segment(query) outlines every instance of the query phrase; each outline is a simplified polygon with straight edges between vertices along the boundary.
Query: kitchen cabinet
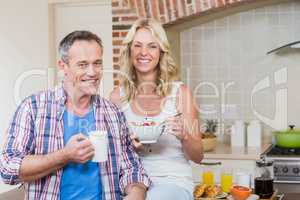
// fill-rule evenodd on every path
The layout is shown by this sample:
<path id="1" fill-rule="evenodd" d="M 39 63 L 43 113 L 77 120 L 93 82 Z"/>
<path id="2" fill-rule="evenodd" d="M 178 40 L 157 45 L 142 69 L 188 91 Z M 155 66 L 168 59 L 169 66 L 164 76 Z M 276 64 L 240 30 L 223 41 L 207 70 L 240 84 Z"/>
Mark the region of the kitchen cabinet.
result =
<path id="1" fill-rule="evenodd" d="M 237 147 L 231 147 L 230 145 L 222 143 L 218 143 L 218 144 L 215 150 L 211 152 L 204 152 L 204 159 L 201 161 L 204 163 L 219 163 L 219 165 L 215 165 L 211 168 L 214 174 L 214 182 L 219 184 L 220 180 L 220 175 L 222 168 L 231 168 L 233 173 L 233 181 L 236 182 L 236 174 L 240 172 L 244 172 L 251 175 L 252 179 L 251 184 L 253 187 L 253 180 L 255 172 L 256 160 L 258 160 L 263 152 L 268 148 L 270 144 L 264 144 L 259 148 Z M 192 163 L 192 167 L 193 179 L 195 183 L 199 183 L 203 180 L 201 179 L 204 166 L 198 164 Z"/>

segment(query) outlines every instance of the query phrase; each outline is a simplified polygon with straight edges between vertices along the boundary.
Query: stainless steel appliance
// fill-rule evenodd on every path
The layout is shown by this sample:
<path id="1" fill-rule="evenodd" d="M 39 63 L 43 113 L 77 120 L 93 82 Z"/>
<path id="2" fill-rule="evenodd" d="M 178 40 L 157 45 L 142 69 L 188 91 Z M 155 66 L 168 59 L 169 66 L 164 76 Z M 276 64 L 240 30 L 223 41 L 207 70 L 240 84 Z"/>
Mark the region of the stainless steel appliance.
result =
<path id="1" fill-rule="evenodd" d="M 264 154 L 266 160 L 271 160 L 275 163 L 273 163 L 274 168 L 274 188 L 277 188 L 279 192 L 286 193 L 299 193 L 300 189 L 300 148 L 281 148 L 274 145 L 272 145 Z"/>

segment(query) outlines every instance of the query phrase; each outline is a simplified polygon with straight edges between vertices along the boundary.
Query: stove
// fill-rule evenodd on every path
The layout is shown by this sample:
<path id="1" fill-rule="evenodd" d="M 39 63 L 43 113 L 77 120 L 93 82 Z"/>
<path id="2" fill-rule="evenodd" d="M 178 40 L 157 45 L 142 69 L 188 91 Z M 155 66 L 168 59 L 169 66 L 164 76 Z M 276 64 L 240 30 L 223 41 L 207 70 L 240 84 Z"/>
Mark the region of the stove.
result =
<path id="1" fill-rule="evenodd" d="M 299 159 L 300 157 L 300 148 L 283 148 L 276 146 L 271 146 L 271 148 L 266 151 L 266 155 L 270 157 L 275 157 L 288 158 L 292 158 L 294 157 Z"/>
<path id="2" fill-rule="evenodd" d="M 266 160 L 271 160 L 275 163 L 273 163 L 274 171 L 274 187 L 278 188 L 279 191 L 290 192 L 299 192 L 300 184 L 300 148 L 283 148 L 273 145 L 268 149 L 267 149 L 263 156 L 264 156 Z"/>

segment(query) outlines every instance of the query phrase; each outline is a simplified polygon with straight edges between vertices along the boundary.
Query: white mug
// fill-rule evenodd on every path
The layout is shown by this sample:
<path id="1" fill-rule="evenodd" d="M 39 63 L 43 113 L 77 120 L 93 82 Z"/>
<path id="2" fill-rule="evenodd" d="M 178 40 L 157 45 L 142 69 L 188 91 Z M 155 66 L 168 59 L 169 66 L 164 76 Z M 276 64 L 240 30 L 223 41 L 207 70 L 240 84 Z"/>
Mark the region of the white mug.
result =
<path id="1" fill-rule="evenodd" d="M 91 142 L 94 147 L 95 151 L 95 153 L 92 159 L 92 162 L 105 162 L 107 159 L 108 150 L 107 152 L 108 145 L 107 132 L 102 130 L 98 130 L 90 132 L 89 133 L 89 138 Z"/>
<path id="2" fill-rule="evenodd" d="M 246 173 L 240 172 L 241 173 L 237 173 L 236 176 L 236 184 L 242 186 L 246 187 L 250 187 L 251 185 L 251 175 Z"/>

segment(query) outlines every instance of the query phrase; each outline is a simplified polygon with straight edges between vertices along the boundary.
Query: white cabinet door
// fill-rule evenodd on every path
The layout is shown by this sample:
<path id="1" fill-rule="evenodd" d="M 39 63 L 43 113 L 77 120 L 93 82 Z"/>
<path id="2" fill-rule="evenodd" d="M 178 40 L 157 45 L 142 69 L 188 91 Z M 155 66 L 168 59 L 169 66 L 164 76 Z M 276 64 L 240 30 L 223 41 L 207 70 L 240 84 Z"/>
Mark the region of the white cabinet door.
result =
<path id="1" fill-rule="evenodd" d="M 100 93 L 107 97 L 113 87 L 112 60 L 112 20 L 111 1 L 102 1 L 88 2 L 82 1 L 79 3 L 58 3 L 54 5 L 54 44 L 57 52 L 57 48 L 61 39 L 69 33 L 75 30 L 88 30 L 92 32 L 97 34 L 102 40 L 104 48 L 103 57 L 104 71 L 102 80 L 100 88 Z M 56 59 L 58 59 L 58 52 L 57 54 Z M 58 80 L 62 79 L 58 76 Z"/>

